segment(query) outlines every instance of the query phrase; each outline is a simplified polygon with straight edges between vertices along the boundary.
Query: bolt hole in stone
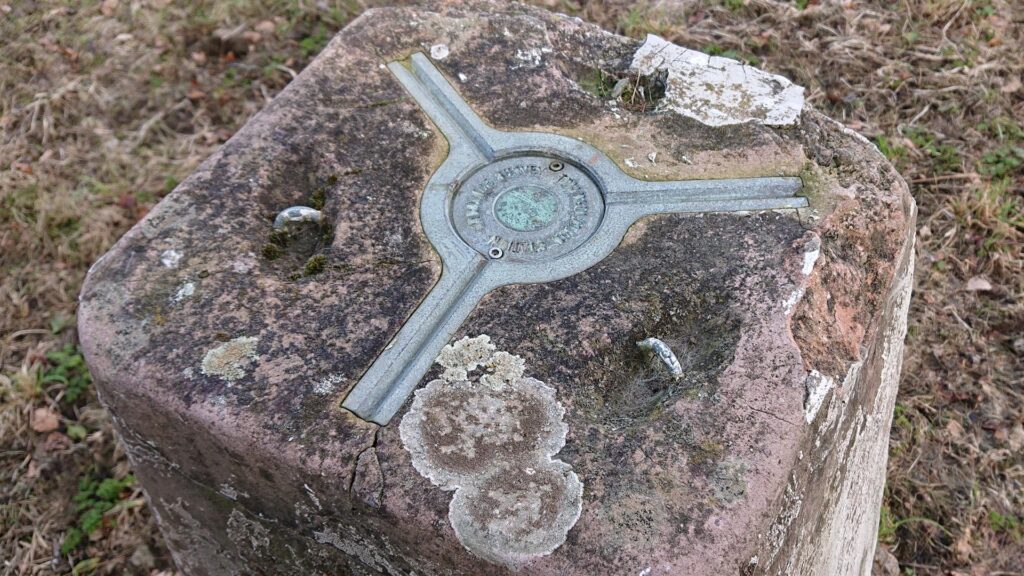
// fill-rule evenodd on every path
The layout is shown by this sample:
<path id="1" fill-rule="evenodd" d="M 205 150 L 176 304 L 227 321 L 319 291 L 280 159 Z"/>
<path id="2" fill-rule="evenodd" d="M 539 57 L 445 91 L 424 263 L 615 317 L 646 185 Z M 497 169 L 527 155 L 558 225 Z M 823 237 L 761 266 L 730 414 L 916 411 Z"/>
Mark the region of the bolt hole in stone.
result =
<path id="1" fill-rule="evenodd" d="M 318 210 L 309 207 L 293 206 L 285 209 L 275 215 L 272 227 L 268 233 L 267 240 L 261 248 L 261 255 L 276 271 L 292 280 L 319 274 L 327 268 L 327 256 L 322 253 L 333 242 L 333 229 L 328 219 Z"/>
<path id="2" fill-rule="evenodd" d="M 683 305 L 682 309 L 669 312 L 672 321 L 662 323 L 650 332 L 666 335 L 662 339 L 673 349 L 682 369 L 682 375 L 678 378 L 672 375 L 658 356 L 636 346 L 635 341 L 624 342 L 621 371 L 604 386 L 601 415 L 603 419 L 620 423 L 641 422 L 654 418 L 681 398 L 694 395 L 709 395 L 714 393 L 718 377 L 732 361 L 740 336 L 741 319 L 729 308 L 726 302 L 714 303 L 709 299 L 696 299 Z"/>
<path id="3" fill-rule="evenodd" d="M 501 248 L 493 247 L 488 251 L 488 255 L 493 259 L 499 259 L 503 257 L 504 252 Z"/>
<path id="4" fill-rule="evenodd" d="M 668 70 L 659 70 L 650 74 L 639 74 L 634 71 L 627 70 L 609 71 L 600 69 L 586 68 L 577 75 L 579 86 L 604 101 L 613 100 L 624 109 L 636 112 L 645 112 L 653 110 L 659 101 L 665 97 L 667 86 Z"/>

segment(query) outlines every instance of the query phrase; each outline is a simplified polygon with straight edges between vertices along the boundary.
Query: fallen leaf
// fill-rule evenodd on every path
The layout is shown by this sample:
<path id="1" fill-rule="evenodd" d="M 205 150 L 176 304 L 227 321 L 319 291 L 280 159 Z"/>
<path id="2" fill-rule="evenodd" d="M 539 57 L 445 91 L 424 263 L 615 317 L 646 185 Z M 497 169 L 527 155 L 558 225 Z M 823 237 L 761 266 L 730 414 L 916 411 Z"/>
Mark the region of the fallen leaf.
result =
<path id="1" fill-rule="evenodd" d="M 877 544 L 874 560 L 874 567 L 873 574 L 876 576 L 899 576 L 900 572 L 899 562 L 884 544 Z"/>
<path id="2" fill-rule="evenodd" d="M 945 427 L 947 432 L 951 437 L 955 438 L 959 438 L 963 435 L 964 430 L 961 424 L 956 420 L 950 420 Z"/>
<path id="3" fill-rule="evenodd" d="M 113 15 L 119 3 L 119 0 L 105 0 L 101 3 L 100 12 L 105 16 L 109 16 Z"/>
<path id="4" fill-rule="evenodd" d="M 199 51 L 191 53 L 191 57 L 194 62 L 200 65 L 206 64 L 207 59 L 206 53 Z"/>
<path id="5" fill-rule="evenodd" d="M 275 32 L 276 28 L 276 24 L 270 20 L 264 20 L 255 25 L 254 28 L 256 31 L 262 34 L 271 35 Z"/>
<path id="6" fill-rule="evenodd" d="M 59 428 L 59 416 L 55 411 L 48 407 L 42 407 L 34 410 L 30 419 L 30 426 L 34 432 L 41 433 L 51 432 Z"/>
<path id="7" fill-rule="evenodd" d="M 1004 83 L 1004 85 L 1000 88 L 1000 92 L 1007 94 L 1016 92 L 1021 89 L 1024 85 L 1021 80 L 1019 76 L 1014 76 Z"/>
<path id="8" fill-rule="evenodd" d="M 976 276 L 968 279 L 966 286 L 966 290 L 971 291 L 992 291 L 992 284 L 985 278 L 980 276 Z"/>
<path id="9" fill-rule="evenodd" d="M 968 527 L 958 539 L 954 547 L 958 560 L 965 563 L 969 561 L 970 557 L 973 552 L 973 548 L 970 543 L 971 535 L 971 529 Z"/>
<path id="10" fill-rule="evenodd" d="M 1008 441 L 1010 450 L 1014 452 L 1019 452 L 1024 446 L 1024 425 L 1018 423 L 1009 434 Z"/>
<path id="11" fill-rule="evenodd" d="M 54 452 L 66 449 L 70 447 L 72 443 L 70 439 L 65 435 L 57 431 L 51 431 L 42 444 L 43 449 L 48 452 Z"/>

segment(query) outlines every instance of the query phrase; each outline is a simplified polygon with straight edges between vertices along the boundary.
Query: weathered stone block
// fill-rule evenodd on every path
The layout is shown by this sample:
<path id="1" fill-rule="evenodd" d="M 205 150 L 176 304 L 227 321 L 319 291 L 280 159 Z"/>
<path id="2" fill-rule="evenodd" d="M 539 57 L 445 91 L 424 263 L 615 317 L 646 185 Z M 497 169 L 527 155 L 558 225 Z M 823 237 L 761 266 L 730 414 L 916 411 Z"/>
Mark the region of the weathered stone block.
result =
<path id="1" fill-rule="evenodd" d="M 80 332 L 86 356 L 180 568 L 188 574 L 866 574 L 870 571 L 912 274 L 914 204 L 902 179 L 868 141 L 803 105 L 802 89 L 776 76 L 649 38 L 644 43 L 616 36 L 575 19 L 517 5 L 482 2 L 369 11 L 343 30 L 296 80 L 93 266 L 81 297 Z M 637 343 L 651 337 L 667 343 L 679 361 L 671 371 Z M 311 206 L 292 226 L 275 231 L 275 216 L 293 204 Z"/>

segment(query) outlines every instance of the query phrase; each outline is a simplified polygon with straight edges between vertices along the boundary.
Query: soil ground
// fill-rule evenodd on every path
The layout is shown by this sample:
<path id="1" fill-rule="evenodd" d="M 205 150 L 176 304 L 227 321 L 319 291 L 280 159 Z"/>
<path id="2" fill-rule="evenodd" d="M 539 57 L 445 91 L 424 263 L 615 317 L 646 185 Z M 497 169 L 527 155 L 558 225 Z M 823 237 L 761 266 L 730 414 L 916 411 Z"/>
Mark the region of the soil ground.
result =
<path id="1" fill-rule="evenodd" d="M 284 86 L 365 3 L 345 0 L 249 0 L 177 2 L 166 0 L 88 0 L 66 4 L 45 0 L 0 0 L 0 559 L 0 574 L 170 574 L 174 569 L 79 356 L 74 332 L 76 297 L 89 264 Z M 715 2 L 546 0 L 539 3 L 634 37 L 655 33 L 686 46 L 747 61 L 806 85 L 808 102 L 871 138 L 910 182 L 920 207 L 917 274 L 902 381 L 891 438 L 891 459 L 879 538 L 886 574 L 1024 574 L 1024 278 L 1021 249 L 1024 223 L 1024 7 L 1020 0 L 813 1 L 725 0 Z"/>

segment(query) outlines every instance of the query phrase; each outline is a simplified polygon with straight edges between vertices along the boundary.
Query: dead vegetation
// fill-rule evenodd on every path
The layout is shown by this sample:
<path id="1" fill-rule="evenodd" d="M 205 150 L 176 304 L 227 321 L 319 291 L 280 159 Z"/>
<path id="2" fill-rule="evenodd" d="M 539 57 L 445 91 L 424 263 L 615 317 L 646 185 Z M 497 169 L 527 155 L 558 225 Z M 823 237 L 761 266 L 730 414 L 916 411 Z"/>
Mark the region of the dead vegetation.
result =
<path id="1" fill-rule="evenodd" d="M 364 7 L 357 1 L 297 2 L 241 0 L 232 3 L 92 0 L 69 7 L 56 2 L 0 2 L 0 439 L 0 538 L 1 574 L 152 574 L 172 567 L 74 347 L 75 298 L 87 268 L 136 220 L 282 88 L 340 27 Z M 1021 245 L 1024 232 L 1024 6 L 1012 0 L 904 0 L 897 2 L 728 0 L 707 3 L 546 0 L 539 3 L 635 37 L 651 32 L 686 46 L 756 64 L 808 87 L 808 102 L 873 139 L 910 182 L 920 207 L 917 275 L 903 379 L 892 432 L 891 461 L 880 538 L 907 574 L 1024 574 L 1024 280 Z M 649 106 L 645 93 L 627 82 L 620 87 L 641 106 Z"/>

